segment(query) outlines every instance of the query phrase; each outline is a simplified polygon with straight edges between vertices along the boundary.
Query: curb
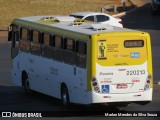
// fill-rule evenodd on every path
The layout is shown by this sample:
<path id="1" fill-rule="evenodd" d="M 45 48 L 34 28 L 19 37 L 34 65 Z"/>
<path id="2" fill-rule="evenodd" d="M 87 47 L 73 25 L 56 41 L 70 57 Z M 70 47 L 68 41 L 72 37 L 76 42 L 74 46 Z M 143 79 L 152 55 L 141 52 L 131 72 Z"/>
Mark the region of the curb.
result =
<path id="1" fill-rule="evenodd" d="M 138 9 L 136 8 L 134 8 L 130 10 L 125 12 L 119 13 L 111 16 L 116 17 L 121 17 L 136 10 Z"/>
<path id="2" fill-rule="evenodd" d="M 3 31 L 1 32 L 5 31 L 9 31 L 6 29 L 0 29 L 0 32 Z"/>

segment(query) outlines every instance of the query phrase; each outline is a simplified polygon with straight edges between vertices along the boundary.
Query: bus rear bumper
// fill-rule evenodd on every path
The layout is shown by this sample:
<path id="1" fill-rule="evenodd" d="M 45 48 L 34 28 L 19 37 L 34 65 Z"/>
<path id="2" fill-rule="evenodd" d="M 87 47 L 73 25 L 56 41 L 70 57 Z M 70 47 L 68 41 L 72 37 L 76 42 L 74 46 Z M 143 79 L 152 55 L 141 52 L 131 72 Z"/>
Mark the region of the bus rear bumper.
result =
<path id="1" fill-rule="evenodd" d="M 153 88 L 150 89 L 146 91 L 134 93 L 130 93 L 118 94 L 106 94 L 96 93 L 93 91 L 92 91 L 87 94 L 91 97 L 88 98 L 90 98 L 88 102 L 91 104 L 94 103 L 105 103 L 120 102 L 132 102 L 136 103 L 141 102 L 145 102 L 145 101 L 147 102 L 152 101 L 152 94 Z"/>

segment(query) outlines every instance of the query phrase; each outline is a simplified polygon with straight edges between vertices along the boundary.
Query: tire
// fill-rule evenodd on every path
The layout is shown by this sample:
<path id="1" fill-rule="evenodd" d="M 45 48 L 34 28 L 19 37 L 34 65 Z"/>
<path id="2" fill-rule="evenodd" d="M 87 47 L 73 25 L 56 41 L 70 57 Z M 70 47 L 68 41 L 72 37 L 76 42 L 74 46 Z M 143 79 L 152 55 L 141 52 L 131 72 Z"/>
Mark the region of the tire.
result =
<path id="1" fill-rule="evenodd" d="M 26 93 L 27 94 L 31 94 L 30 83 L 29 84 L 29 79 L 27 78 L 24 82 L 24 86 L 23 86 Z"/>
<path id="2" fill-rule="evenodd" d="M 70 103 L 68 90 L 66 86 L 64 85 L 63 84 L 61 91 L 61 99 L 64 106 L 69 106 Z"/>

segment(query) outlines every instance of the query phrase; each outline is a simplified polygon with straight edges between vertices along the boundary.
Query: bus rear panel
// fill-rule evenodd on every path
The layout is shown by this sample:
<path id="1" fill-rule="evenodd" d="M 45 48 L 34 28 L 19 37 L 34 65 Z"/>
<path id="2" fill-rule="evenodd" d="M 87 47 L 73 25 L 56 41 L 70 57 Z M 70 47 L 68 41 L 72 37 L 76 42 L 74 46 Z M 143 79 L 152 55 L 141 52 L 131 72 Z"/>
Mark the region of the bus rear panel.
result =
<path id="1" fill-rule="evenodd" d="M 120 33 L 115 33 L 99 34 L 92 37 L 92 47 L 91 74 L 92 72 L 91 79 L 91 83 L 88 82 L 88 89 L 91 89 L 90 96 L 91 94 L 91 103 L 98 103 L 119 102 L 136 102 L 140 101 L 142 102 L 146 101 L 147 102 L 152 100 L 152 92 L 153 84 L 152 77 L 153 79 L 152 72 L 152 64 L 151 55 L 150 38 L 147 33 L 137 32 L 118 32 Z"/>

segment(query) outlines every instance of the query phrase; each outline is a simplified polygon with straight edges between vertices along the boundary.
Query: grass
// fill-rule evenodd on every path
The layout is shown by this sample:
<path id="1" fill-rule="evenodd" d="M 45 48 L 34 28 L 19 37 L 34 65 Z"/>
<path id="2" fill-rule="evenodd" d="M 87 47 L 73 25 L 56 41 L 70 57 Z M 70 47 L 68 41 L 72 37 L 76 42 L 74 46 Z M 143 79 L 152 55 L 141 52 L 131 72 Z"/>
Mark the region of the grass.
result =
<path id="1" fill-rule="evenodd" d="M 0 22 L 0 27 L 7 27 L 11 22 L 14 18 L 21 17 L 29 16 L 42 15 L 68 15 L 69 13 L 81 11 L 100 11 L 102 7 L 108 5 L 113 6 L 116 2 L 116 4 L 121 5 L 120 2 L 122 0 L 0 0 Z"/>

